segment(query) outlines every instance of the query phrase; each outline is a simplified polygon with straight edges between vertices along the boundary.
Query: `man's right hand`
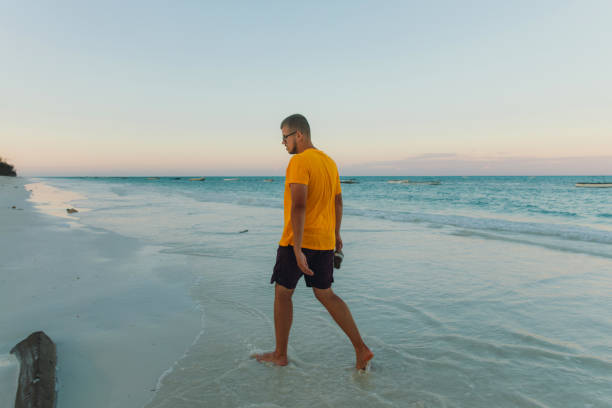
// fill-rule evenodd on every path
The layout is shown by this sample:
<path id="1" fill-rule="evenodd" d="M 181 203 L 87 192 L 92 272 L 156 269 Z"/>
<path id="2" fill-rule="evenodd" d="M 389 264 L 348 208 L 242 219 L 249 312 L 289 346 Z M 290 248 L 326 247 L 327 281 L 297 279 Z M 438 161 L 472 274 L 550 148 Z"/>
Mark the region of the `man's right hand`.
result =
<path id="1" fill-rule="evenodd" d="M 341 237 L 339 233 L 336 233 L 336 251 L 342 250 L 343 246 L 342 238 Z"/>
<path id="2" fill-rule="evenodd" d="M 313 276 L 314 272 L 309 268 L 306 257 L 305 256 L 301 249 L 297 250 L 294 250 L 295 255 L 297 264 L 301 271 L 306 275 Z"/>

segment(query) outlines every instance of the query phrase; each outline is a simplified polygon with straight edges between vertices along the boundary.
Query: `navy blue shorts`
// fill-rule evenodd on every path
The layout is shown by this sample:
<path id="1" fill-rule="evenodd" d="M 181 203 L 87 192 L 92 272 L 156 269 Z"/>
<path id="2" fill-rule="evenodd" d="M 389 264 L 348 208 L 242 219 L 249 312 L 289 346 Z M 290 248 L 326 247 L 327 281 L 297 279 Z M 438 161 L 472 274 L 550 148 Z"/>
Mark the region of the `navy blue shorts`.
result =
<path id="1" fill-rule="evenodd" d="M 314 287 L 320 289 L 326 289 L 330 288 L 333 281 L 333 266 L 334 250 L 315 250 L 303 248 L 302 251 L 306 257 L 309 268 L 314 272 L 313 276 L 305 275 L 298 266 L 292 246 L 278 246 L 276 261 L 270 283 L 277 283 L 289 289 L 294 289 L 297 285 L 299 279 L 304 276 L 307 287 Z"/>

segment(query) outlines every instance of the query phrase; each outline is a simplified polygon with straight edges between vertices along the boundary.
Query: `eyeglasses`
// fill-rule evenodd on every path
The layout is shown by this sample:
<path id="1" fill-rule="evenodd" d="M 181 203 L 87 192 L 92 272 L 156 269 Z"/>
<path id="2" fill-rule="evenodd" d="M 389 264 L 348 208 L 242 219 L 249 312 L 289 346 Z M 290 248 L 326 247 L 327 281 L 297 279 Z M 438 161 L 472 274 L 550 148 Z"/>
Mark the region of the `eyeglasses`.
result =
<path id="1" fill-rule="evenodd" d="M 283 137 L 283 141 L 287 140 L 287 138 L 297 133 L 297 129 L 296 131 L 294 131 L 286 135 L 283 134 L 282 137 Z"/>

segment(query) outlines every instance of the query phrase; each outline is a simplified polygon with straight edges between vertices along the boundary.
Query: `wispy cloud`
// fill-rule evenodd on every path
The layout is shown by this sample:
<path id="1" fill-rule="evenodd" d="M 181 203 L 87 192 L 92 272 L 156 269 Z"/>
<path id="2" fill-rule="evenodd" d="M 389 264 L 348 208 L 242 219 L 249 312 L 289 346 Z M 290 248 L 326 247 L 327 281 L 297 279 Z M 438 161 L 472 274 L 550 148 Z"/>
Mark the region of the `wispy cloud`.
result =
<path id="1" fill-rule="evenodd" d="M 535 157 L 503 156 L 479 156 L 459 155 L 451 153 L 432 153 L 418 155 L 399 160 L 369 162 L 341 167 L 341 173 L 356 175 L 457 175 L 612 175 L 612 156 L 574 157 L 541 158 Z"/>

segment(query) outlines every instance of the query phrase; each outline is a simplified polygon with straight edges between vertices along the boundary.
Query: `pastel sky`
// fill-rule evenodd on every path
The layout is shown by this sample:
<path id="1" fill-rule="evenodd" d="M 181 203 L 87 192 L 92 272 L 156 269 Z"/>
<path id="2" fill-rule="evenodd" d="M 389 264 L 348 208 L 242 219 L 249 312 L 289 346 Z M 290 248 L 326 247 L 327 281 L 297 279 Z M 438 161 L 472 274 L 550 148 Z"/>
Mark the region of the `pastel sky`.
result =
<path id="1" fill-rule="evenodd" d="M 0 156 L 14 164 L 21 175 L 282 175 L 289 157 L 281 145 L 280 120 L 296 111 L 310 118 L 314 145 L 332 155 L 344 175 L 612 174 L 612 2 L 607 0 L 565 1 L 452 1 L 223 1 L 82 1 L 0 2 Z"/>

